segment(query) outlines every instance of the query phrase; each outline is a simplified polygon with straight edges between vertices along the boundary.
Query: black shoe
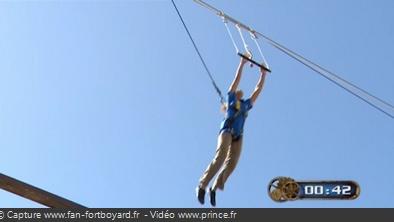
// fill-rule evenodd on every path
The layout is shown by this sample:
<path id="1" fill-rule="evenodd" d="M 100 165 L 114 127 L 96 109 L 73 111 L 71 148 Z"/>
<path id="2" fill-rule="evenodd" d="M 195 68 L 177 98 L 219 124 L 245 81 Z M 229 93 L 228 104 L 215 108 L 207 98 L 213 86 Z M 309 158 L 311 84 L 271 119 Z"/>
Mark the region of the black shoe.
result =
<path id="1" fill-rule="evenodd" d="M 216 191 L 211 188 L 210 189 L 210 202 L 213 207 L 217 206 L 216 205 Z"/>
<path id="2" fill-rule="evenodd" d="M 200 203 L 201 204 L 203 205 L 205 201 L 205 195 L 206 191 L 203 189 L 199 187 L 197 187 L 196 190 L 196 192 L 198 200 Z"/>

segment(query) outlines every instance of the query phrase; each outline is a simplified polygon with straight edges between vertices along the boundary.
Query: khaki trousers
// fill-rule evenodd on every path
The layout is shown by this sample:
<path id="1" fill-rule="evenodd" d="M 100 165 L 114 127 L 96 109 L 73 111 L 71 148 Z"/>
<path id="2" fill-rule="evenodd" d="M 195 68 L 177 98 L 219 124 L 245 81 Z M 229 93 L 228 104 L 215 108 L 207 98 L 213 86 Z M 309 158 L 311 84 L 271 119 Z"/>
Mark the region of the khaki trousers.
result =
<path id="1" fill-rule="evenodd" d="M 213 184 L 212 189 L 216 190 L 217 188 L 223 190 L 226 182 L 228 178 L 234 170 L 238 162 L 241 153 L 242 145 L 242 137 L 237 141 L 232 141 L 232 135 L 227 132 L 222 132 L 218 137 L 218 142 L 215 156 L 211 163 L 208 166 L 200 180 L 200 184 L 199 187 L 203 189 L 207 187 L 209 183 L 212 179 L 218 172 L 221 169 Z"/>

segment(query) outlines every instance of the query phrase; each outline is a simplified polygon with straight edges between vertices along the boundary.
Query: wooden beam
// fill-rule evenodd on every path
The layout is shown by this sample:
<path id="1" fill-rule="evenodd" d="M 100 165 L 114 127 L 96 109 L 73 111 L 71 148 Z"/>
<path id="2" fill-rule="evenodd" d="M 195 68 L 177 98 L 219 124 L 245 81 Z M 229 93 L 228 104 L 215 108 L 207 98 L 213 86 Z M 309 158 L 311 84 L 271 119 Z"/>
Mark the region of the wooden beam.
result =
<path id="1" fill-rule="evenodd" d="M 86 207 L 51 193 L 23 182 L 13 178 L 0 173 L 0 188 L 4 190 L 15 194 L 30 200 L 51 208 L 86 208 Z"/>

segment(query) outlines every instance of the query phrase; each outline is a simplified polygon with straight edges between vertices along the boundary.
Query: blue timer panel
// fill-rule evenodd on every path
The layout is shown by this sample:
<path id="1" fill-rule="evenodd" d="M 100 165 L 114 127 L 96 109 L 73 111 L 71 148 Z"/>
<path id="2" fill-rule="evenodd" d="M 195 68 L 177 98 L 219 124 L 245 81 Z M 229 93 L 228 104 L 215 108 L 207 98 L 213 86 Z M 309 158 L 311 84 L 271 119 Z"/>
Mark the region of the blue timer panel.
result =
<path id="1" fill-rule="evenodd" d="M 300 199 L 341 199 L 345 200 L 346 199 L 350 200 L 355 199 L 359 196 L 360 192 L 360 187 L 356 182 L 350 181 L 297 181 L 298 186 L 299 184 L 298 197 Z"/>

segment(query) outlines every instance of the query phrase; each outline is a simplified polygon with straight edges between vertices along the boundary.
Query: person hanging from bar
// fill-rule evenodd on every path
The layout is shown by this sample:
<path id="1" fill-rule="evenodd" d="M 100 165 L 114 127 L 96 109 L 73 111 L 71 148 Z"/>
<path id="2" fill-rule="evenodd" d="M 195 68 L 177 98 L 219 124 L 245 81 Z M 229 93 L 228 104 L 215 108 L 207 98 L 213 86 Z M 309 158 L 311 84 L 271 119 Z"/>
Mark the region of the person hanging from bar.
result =
<path id="1" fill-rule="evenodd" d="M 224 120 L 222 121 L 217 143 L 216 155 L 203 174 L 196 189 L 197 200 L 204 205 L 205 199 L 206 188 L 214 176 L 219 172 L 212 186 L 209 190 L 211 206 L 216 206 L 216 193 L 217 189 L 224 190 L 224 185 L 236 166 L 240 156 L 242 147 L 243 133 L 244 124 L 247 117 L 248 113 L 252 108 L 263 88 L 267 71 L 261 67 L 260 72 L 260 78 L 250 98 L 243 100 L 243 91 L 238 89 L 241 78 L 244 65 L 249 61 L 242 57 L 234 79 L 229 89 L 228 94 L 227 103 L 222 107 L 225 114 Z"/>

